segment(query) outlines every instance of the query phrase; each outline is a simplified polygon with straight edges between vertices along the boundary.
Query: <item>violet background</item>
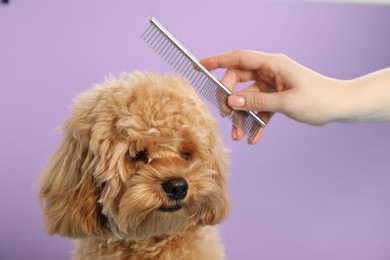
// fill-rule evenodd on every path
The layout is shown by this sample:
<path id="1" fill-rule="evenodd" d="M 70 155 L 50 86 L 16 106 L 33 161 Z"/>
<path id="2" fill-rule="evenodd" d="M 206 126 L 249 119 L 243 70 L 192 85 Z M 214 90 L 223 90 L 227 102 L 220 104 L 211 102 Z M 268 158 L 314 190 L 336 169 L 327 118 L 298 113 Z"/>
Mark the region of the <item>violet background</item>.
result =
<path id="1" fill-rule="evenodd" d="M 139 38 L 146 28 L 150 17 L 155 17 L 198 58 L 233 49 L 250 49 L 284 53 L 316 71 L 336 78 L 349 79 L 390 65 L 390 6 L 376 5 L 330 4 L 252 0 L 232 1 L 151 1 L 98 1 L 94 0 L 76 1 L 12 1 L 7 5 L 0 5 L 0 215 L 0 260 L 40 259 L 68 259 L 73 246 L 70 240 L 56 236 L 48 238 L 44 230 L 42 217 L 33 183 L 50 154 L 60 142 L 60 135 L 54 131 L 67 116 L 71 100 L 79 93 L 104 79 L 110 73 L 117 75 L 123 71 L 144 70 L 165 73 L 173 70 Z M 314 127 L 295 122 L 281 115 L 276 115 L 265 131 L 263 141 L 251 147 L 244 142 L 233 142 L 230 138 L 230 123 L 212 109 L 218 121 L 222 138 L 231 151 L 229 155 L 231 161 L 229 187 L 232 204 L 230 215 L 219 227 L 229 260 L 241 259 L 294 260 L 390 260 L 390 124 L 381 123 L 351 124 L 333 123 L 323 127 Z"/>

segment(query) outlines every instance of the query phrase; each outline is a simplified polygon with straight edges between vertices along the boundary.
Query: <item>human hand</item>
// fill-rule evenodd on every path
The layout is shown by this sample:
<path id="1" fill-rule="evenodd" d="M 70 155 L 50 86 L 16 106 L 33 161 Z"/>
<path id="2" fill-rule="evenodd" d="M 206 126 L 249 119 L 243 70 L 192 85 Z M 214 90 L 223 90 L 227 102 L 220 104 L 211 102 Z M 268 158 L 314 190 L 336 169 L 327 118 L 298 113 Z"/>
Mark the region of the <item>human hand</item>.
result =
<path id="1" fill-rule="evenodd" d="M 344 82 L 326 77 L 311 70 L 301 65 L 284 55 L 276 54 L 269 54 L 253 51 L 239 50 L 226 53 L 214 55 L 201 60 L 200 62 L 206 69 L 211 70 L 219 68 L 227 68 L 221 82 L 234 93 L 228 97 L 228 105 L 236 110 L 255 111 L 267 124 L 275 112 L 281 113 L 297 121 L 313 125 L 323 125 L 335 119 L 337 111 L 337 103 L 344 88 L 339 88 Z M 239 140 L 243 138 L 244 133 L 233 126 L 232 131 L 232 136 L 234 140 Z M 233 92 L 239 82 L 251 82 L 246 88 L 237 92 Z M 263 128 L 262 128 L 253 140 L 248 140 L 249 143 L 253 144 L 259 141 L 261 137 Z"/>

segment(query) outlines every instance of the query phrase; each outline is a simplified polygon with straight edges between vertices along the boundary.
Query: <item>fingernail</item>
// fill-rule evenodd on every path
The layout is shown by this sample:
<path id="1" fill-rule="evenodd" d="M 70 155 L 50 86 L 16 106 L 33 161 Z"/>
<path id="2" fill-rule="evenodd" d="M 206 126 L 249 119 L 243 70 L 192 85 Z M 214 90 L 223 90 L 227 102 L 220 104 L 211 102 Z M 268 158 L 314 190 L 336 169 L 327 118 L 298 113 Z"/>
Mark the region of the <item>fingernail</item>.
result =
<path id="1" fill-rule="evenodd" d="M 245 99 L 243 97 L 239 96 L 229 96 L 228 99 L 228 105 L 232 107 L 241 107 L 245 105 Z"/>

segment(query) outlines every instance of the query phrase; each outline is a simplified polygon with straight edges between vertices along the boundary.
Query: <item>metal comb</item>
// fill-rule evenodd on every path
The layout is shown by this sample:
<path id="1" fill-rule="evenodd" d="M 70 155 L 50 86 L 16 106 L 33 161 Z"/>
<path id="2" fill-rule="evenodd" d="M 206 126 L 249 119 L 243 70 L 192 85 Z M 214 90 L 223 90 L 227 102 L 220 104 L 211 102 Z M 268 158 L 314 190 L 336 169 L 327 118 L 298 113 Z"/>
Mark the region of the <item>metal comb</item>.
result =
<path id="1" fill-rule="evenodd" d="M 198 61 L 185 47 L 181 44 L 154 18 L 151 18 L 149 28 L 140 36 L 168 63 L 180 74 L 186 78 L 194 88 L 198 91 L 208 100 L 218 108 L 222 115 L 229 118 L 234 126 L 242 130 L 250 139 L 254 138 L 261 127 L 265 127 L 266 123 L 252 111 L 244 111 L 232 110 L 227 104 L 228 96 L 233 93 L 218 80 L 202 65 Z"/>

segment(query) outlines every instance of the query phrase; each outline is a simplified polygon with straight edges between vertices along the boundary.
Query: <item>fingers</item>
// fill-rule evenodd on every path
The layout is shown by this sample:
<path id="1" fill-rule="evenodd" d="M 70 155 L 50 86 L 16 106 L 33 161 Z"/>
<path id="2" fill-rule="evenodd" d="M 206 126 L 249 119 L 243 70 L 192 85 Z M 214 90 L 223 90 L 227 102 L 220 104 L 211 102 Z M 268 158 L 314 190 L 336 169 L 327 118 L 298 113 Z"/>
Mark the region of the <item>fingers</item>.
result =
<path id="1" fill-rule="evenodd" d="M 233 140 L 238 141 L 242 139 L 245 134 L 243 131 L 236 127 L 237 126 L 232 125 L 232 134 L 231 132 L 232 138 Z"/>
<path id="2" fill-rule="evenodd" d="M 250 144 L 256 144 L 261 138 L 263 134 L 263 129 L 265 128 L 260 128 L 258 132 L 254 138 L 253 139 L 249 139 L 248 137 L 247 143 Z"/>
<path id="3" fill-rule="evenodd" d="M 282 112 L 283 108 L 285 93 L 283 92 L 270 93 L 260 92 L 246 91 L 242 91 L 233 94 L 228 97 L 228 105 L 235 110 L 253 111 L 270 112 Z"/>
<path id="4" fill-rule="evenodd" d="M 262 118 L 267 124 L 274 113 L 264 111 L 269 111 L 266 109 L 272 108 L 272 106 L 265 104 L 261 96 L 256 97 L 252 97 L 252 95 L 262 94 L 259 89 L 259 83 L 253 83 L 240 92 L 234 94 L 229 96 L 228 101 L 228 105 L 232 108 L 238 110 L 246 110 L 263 111 L 257 114 Z M 247 71 L 236 69 L 228 69 L 224 75 L 221 81 L 229 90 L 233 91 L 236 87 L 237 83 L 242 82 L 248 81 L 253 79 L 253 74 L 251 71 Z M 244 132 L 235 126 L 233 125 L 231 135 L 234 140 L 239 141 L 245 136 Z M 263 128 L 260 128 L 258 132 L 254 138 L 248 140 L 248 144 L 255 144 L 260 140 L 262 136 Z M 270 102 L 268 97 L 266 99 L 267 103 L 272 102 L 272 96 Z M 222 113 L 223 116 L 229 115 L 231 111 L 228 113 Z"/>
<path id="5" fill-rule="evenodd" d="M 271 118 L 274 114 L 275 113 L 267 112 L 262 112 L 258 113 L 258 115 L 267 125 L 270 122 Z M 254 138 L 250 139 L 247 140 L 248 144 L 256 144 L 261 138 L 263 134 L 264 128 L 265 127 L 261 127 Z"/>
<path id="6" fill-rule="evenodd" d="M 228 99 L 228 105 L 236 110 L 255 111 L 262 111 L 258 113 L 259 117 L 266 123 L 268 123 L 275 112 L 279 112 L 282 108 L 279 104 L 282 104 L 278 99 L 281 93 L 269 93 L 255 92 L 248 87 L 247 91 L 243 91 L 236 94 L 230 95 Z M 233 140 L 239 141 L 244 137 L 245 133 L 236 127 L 232 127 L 232 136 Z M 261 139 L 264 127 L 261 127 L 254 138 L 248 140 L 248 144 L 255 144 Z"/>
<path id="7" fill-rule="evenodd" d="M 206 69 L 211 70 L 219 68 L 228 68 L 221 81 L 228 89 L 233 93 L 238 83 L 250 81 L 256 81 L 244 90 L 230 95 L 228 99 L 228 106 L 235 110 L 254 111 L 258 111 L 258 115 L 267 123 L 268 123 L 274 112 L 282 112 L 284 102 L 284 97 L 283 92 L 271 93 L 275 91 L 282 91 L 277 88 L 281 86 L 277 76 L 281 66 L 285 66 L 287 60 L 284 56 L 253 51 L 240 50 L 214 55 L 201 60 L 200 62 Z M 240 140 L 244 137 L 245 133 L 233 125 L 232 134 L 233 140 Z M 248 141 L 249 144 L 256 144 L 262 137 L 263 128 L 260 128 L 255 137 Z"/>
<path id="8" fill-rule="evenodd" d="M 224 75 L 221 81 L 222 84 L 228 89 L 232 92 L 233 92 L 237 85 L 237 83 L 250 80 L 253 78 L 252 72 L 248 71 L 244 71 L 232 69 L 228 69 Z M 231 107 L 227 106 L 226 101 L 225 99 L 220 97 L 221 98 L 217 98 L 217 100 L 223 100 L 223 104 L 218 104 L 218 106 L 220 110 L 221 115 L 224 117 L 230 114 L 232 111 Z M 219 92 L 215 93 L 217 94 L 217 95 L 222 93 Z"/>
<path id="9" fill-rule="evenodd" d="M 238 141 L 242 140 L 242 139 L 245 135 L 245 133 L 241 130 L 235 126 L 232 126 L 232 134 L 231 132 L 232 138 L 233 140 Z M 261 127 L 254 138 L 253 139 L 249 139 L 247 140 L 248 144 L 256 144 L 261 138 L 263 134 L 264 127 Z M 259 117 L 268 124 L 270 121 L 270 120 L 274 113 L 266 112 L 260 112 L 262 113 L 258 113 Z"/>
<path id="10" fill-rule="evenodd" d="M 237 50 L 229 52 L 210 56 L 201 60 L 200 62 L 205 68 L 209 70 L 213 70 L 219 68 L 237 68 L 245 70 L 254 70 L 259 68 L 273 56 L 272 54 L 266 54 L 261 52 L 244 50 Z"/>
<path id="11" fill-rule="evenodd" d="M 221 78 L 221 83 L 231 91 L 233 92 L 237 84 L 238 83 L 242 82 L 246 82 L 254 79 L 253 73 L 254 72 L 250 71 L 235 69 L 227 69 L 227 70 L 222 79 Z"/>

